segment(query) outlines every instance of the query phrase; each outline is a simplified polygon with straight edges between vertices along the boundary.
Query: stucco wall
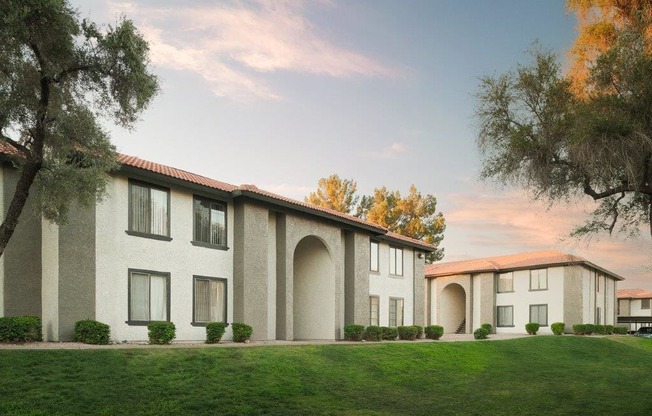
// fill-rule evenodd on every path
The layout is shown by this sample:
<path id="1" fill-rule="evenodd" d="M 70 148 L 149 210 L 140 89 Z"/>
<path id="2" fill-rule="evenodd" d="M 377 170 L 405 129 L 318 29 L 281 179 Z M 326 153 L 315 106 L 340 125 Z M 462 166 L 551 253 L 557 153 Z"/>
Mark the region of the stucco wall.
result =
<path id="1" fill-rule="evenodd" d="M 379 322 L 380 326 L 389 326 L 389 302 L 390 298 L 402 298 L 404 301 L 404 325 L 411 325 L 415 323 L 415 315 L 414 298 L 415 288 L 414 283 L 415 263 L 413 259 L 414 255 L 414 250 L 407 248 L 403 248 L 403 276 L 397 276 L 389 273 L 389 254 L 390 244 L 381 241 L 379 244 L 379 272 L 374 272 L 366 271 L 369 275 L 369 296 L 379 296 Z M 370 315 L 367 311 L 367 323 Z"/>
<path id="2" fill-rule="evenodd" d="M 443 326 L 445 333 L 455 333 L 462 320 L 466 320 L 466 333 L 471 333 L 473 329 L 473 284 L 471 275 L 467 274 L 441 277 L 434 279 L 430 282 L 431 291 L 431 307 L 430 314 L 431 324 Z M 464 292 L 463 297 L 453 296 L 457 293 L 453 286 L 449 287 L 450 285 L 459 285 Z M 464 300 L 463 312 L 460 311 L 458 303 Z"/>
<path id="3" fill-rule="evenodd" d="M 411 259 L 413 263 L 413 271 L 414 289 L 412 298 L 414 306 L 414 325 L 425 326 L 426 324 L 426 316 L 425 293 L 426 289 L 425 268 L 425 253 L 414 251 L 412 251 Z"/>
<path id="4" fill-rule="evenodd" d="M 565 322 L 565 332 L 572 333 L 572 325 L 583 323 L 589 323 L 583 321 L 585 304 L 589 300 L 585 299 L 588 294 L 585 294 L 583 289 L 584 285 L 584 275 L 587 271 L 580 266 L 568 266 L 564 268 L 564 314 L 562 322 Z"/>
<path id="5" fill-rule="evenodd" d="M 369 235 L 350 231 L 343 233 L 345 248 L 345 324 L 352 324 L 369 325 L 369 280 L 368 276 L 370 259 L 369 247 L 370 243 Z"/>
<path id="6" fill-rule="evenodd" d="M 621 315 L 626 316 L 652 316 L 652 309 L 648 308 L 649 309 L 642 309 L 641 307 L 642 303 L 642 299 L 633 299 L 629 301 L 630 309 L 627 313 L 624 314 L 621 309 Z"/>
<path id="7" fill-rule="evenodd" d="M 96 207 L 96 235 L 95 240 L 97 256 L 96 271 L 96 319 L 111 325 L 113 340 L 147 340 L 147 328 L 143 326 L 131 326 L 126 324 L 128 317 L 128 269 L 139 269 L 170 273 L 170 320 L 176 324 L 178 340 L 205 340 L 205 327 L 192 327 L 193 303 L 193 275 L 207 276 L 227 279 L 227 321 L 233 323 L 233 210 L 233 204 L 227 200 L 227 245 L 230 250 L 221 250 L 191 245 L 193 229 L 193 192 L 176 189 L 171 189 L 170 206 L 171 214 L 170 227 L 172 241 L 163 241 L 128 235 L 124 231 L 128 229 L 128 179 L 119 175 L 109 184 L 107 197 Z M 223 339 L 231 339 L 230 326 Z"/>
<path id="8" fill-rule="evenodd" d="M 55 341 L 59 340 L 59 227 L 44 219 L 42 221 L 42 262 L 43 266 L 42 285 L 42 328 L 43 336 L 45 341 Z"/>

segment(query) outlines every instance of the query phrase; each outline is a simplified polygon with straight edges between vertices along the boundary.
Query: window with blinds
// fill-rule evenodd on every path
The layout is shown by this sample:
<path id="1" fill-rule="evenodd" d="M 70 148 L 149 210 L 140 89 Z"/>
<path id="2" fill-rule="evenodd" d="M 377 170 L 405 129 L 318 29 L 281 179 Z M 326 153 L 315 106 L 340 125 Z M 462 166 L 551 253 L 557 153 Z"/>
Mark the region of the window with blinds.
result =
<path id="1" fill-rule="evenodd" d="M 131 270 L 129 273 L 129 302 L 128 321 L 133 322 L 169 321 L 169 281 L 170 275 L 165 273 Z"/>
<path id="2" fill-rule="evenodd" d="M 226 290 L 227 286 L 226 279 L 215 278 L 198 276 L 194 276 L 194 323 L 221 322 L 226 322 Z"/>
<path id="3" fill-rule="evenodd" d="M 220 202 L 195 196 L 193 204 L 194 212 L 194 230 L 193 241 L 212 245 L 225 247 L 227 244 L 226 221 L 226 205 Z"/>
<path id="4" fill-rule="evenodd" d="M 129 181 L 129 231 L 139 233 L 169 237 L 170 233 L 169 224 L 169 190 L 152 186 L 144 183 Z"/>

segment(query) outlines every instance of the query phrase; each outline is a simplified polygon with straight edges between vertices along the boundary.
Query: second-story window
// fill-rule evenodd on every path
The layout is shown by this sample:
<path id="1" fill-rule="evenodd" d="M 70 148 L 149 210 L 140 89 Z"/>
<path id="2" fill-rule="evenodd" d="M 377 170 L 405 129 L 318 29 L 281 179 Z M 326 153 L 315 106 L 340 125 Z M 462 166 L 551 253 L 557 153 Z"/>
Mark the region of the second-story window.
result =
<path id="1" fill-rule="evenodd" d="M 169 237 L 170 233 L 169 220 L 169 190 L 144 183 L 129 181 L 129 231 L 137 233 Z"/>
<path id="2" fill-rule="evenodd" d="M 380 271 L 379 270 L 379 246 L 378 242 L 374 241 L 370 241 L 370 270 L 376 272 Z"/>
<path id="3" fill-rule="evenodd" d="M 402 276 L 403 274 L 403 249 L 400 248 L 390 247 L 389 255 L 390 259 L 390 265 L 389 263 L 390 268 L 389 273 L 393 275 L 397 275 Z"/>
<path id="4" fill-rule="evenodd" d="M 209 199 L 195 196 L 193 203 L 194 219 L 194 230 L 193 241 L 211 245 L 224 247 L 227 245 L 226 220 L 226 204 Z"/>

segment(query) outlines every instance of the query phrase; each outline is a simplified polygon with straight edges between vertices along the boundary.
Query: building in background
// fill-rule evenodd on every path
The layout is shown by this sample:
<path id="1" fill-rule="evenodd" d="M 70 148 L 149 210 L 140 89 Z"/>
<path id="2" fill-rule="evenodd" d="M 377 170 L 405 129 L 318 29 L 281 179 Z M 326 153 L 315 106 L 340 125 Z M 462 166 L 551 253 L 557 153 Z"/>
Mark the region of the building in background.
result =
<path id="1" fill-rule="evenodd" d="M 635 331 L 642 326 L 652 326 L 652 311 L 651 307 L 652 297 L 652 291 L 640 289 L 619 289 L 617 293 L 618 306 L 617 311 L 618 323 L 628 325 L 630 331 Z"/>
<path id="2" fill-rule="evenodd" d="M 442 325 L 447 333 L 470 333 L 485 323 L 491 323 L 497 333 L 523 333 L 528 322 L 540 323 L 540 333 L 552 333 L 550 325 L 555 322 L 564 322 L 569 333 L 572 329 L 572 325 L 581 323 L 608 324 L 613 326 L 616 322 L 616 283 L 623 278 L 580 257 L 553 251 L 543 251 L 463 261 L 438 263 L 426 266 L 427 320 L 428 324 Z"/>

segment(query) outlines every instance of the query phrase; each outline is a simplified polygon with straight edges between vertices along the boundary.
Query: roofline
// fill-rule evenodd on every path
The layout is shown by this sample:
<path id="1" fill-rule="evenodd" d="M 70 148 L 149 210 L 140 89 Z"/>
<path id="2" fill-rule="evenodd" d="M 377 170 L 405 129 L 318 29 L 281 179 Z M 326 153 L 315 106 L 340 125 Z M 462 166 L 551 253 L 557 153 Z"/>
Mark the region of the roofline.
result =
<path id="1" fill-rule="evenodd" d="M 385 241 L 399 245 L 406 246 L 427 252 L 433 252 L 437 249 L 431 246 L 424 244 L 428 243 L 419 244 L 418 242 L 410 242 L 412 241 L 396 238 L 395 238 L 387 234 L 384 234 L 373 237 L 379 240 Z"/>

